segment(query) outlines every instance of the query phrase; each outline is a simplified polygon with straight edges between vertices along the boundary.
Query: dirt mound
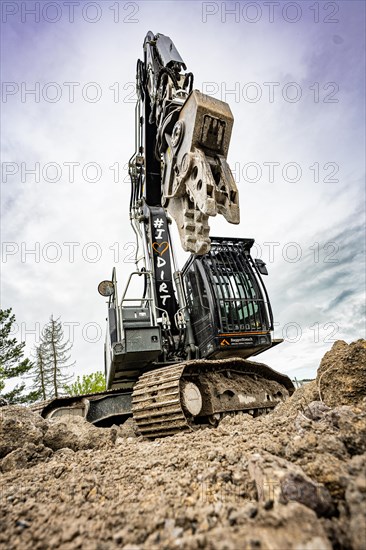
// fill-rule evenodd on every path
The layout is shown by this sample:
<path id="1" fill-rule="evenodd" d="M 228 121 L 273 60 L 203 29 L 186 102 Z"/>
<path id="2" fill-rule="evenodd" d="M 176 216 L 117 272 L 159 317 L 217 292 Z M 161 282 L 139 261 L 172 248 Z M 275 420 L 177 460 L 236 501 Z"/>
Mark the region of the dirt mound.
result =
<path id="1" fill-rule="evenodd" d="M 328 550 L 332 548 L 360 550 L 366 549 L 366 528 L 364 511 L 366 507 L 366 405 L 361 385 L 365 372 L 364 356 L 365 342 L 359 341 L 349 345 L 338 341 L 321 362 L 317 380 L 297 390 L 291 399 L 277 407 L 272 414 L 254 419 L 247 415 L 226 416 L 217 428 L 183 433 L 167 439 L 151 441 L 136 436 L 132 420 L 120 427 L 98 429 L 79 419 L 48 422 L 24 407 L 5 407 L 0 410 L 0 440 L 2 503 L 0 510 L 0 547 L 45 549 L 49 548 L 109 550 L 115 548 L 136 549 L 207 549 Z"/>
<path id="2" fill-rule="evenodd" d="M 330 406 L 336 406 L 340 404 L 349 405 L 356 405 L 366 398 L 366 340 L 359 340 L 349 345 L 343 341 L 337 341 L 329 352 L 326 353 L 321 362 L 317 375 L 317 383 L 322 400 Z"/>

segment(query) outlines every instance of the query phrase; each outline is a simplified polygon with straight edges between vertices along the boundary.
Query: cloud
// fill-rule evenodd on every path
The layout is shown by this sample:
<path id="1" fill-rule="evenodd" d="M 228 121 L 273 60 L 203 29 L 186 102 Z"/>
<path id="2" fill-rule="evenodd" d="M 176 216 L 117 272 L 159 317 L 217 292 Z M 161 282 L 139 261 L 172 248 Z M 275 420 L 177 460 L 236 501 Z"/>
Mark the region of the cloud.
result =
<path id="1" fill-rule="evenodd" d="M 229 160 L 238 178 L 242 223 L 231 227 L 220 216 L 211 221 L 212 235 L 255 237 L 261 257 L 267 261 L 270 274 L 266 280 L 275 312 L 276 336 L 285 338 L 285 343 L 262 357 L 280 371 L 312 376 L 322 355 L 338 337 L 350 340 L 361 335 L 360 315 L 363 194 L 364 168 L 363 109 L 361 77 L 364 55 L 361 51 L 359 4 L 340 5 L 339 24 L 314 23 L 309 5 L 302 2 L 304 17 L 294 25 L 283 20 L 281 9 L 272 24 L 265 14 L 255 25 L 228 15 L 223 23 L 222 3 L 217 4 L 219 12 L 203 22 L 201 2 L 137 2 L 136 23 L 128 23 L 129 11 L 120 11 L 118 24 L 106 3 L 102 3 L 102 19 L 93 25 L 76 14 L 74 24 L 63 17 L 59 23 L 23 23 L 14 19 L 3 25 L 3 81 L 19 84 L 19 91 L 2 104 L 2 147 L 4 163 L 16 163 L 17 173 L 2 184 L 2 238 L 8 254 L 2 257 L 2 307 L 13 306 L 19 324 L 18 337 L 26 341 L 29 353 L 36 339 L 38 327 L 46 323 L 50 315 L 61 316 L 67 334 L 73 334 L 73 354 L 79 374 L 102 369 L 106 306 L 95 290 L 100 280 L 108 278 L 115 264 L 121 288 L 135 265 L 130 261 L 134 238 L 128 219 L 129 186 L 126 165 L 135 145 L 133 88 L 136 60 L 142 56 L 142 42 L 148 29 L 170 35 L 195 78 L 195 86 L 200 89 L 213 82 L 216 97 L 229 101 L 235 117 Z M 324 102 L 331 89 L 322 88 L 331 81 L 338 83 L 337 103 Z M 285 169 L 289 162 L 300 166 L 301 176 L 295 183 Z M 292 80 L 301 88 L 301 99 L 295 103 L 289 100 L 294 89 L 286 87 Z M 257 164 L 262 172 L 259 181 L 254 181 L 247 163 Z M 180 266 L 187 258 L 173 229 Z M 259 101 L 252 101 L 249 87 L 253 81 L 260 93 Z M 39 83 L 39 101 L 25 92 Z M 298 262 L 290 261 L 297 248 L 290 244 L 295 242 L 302 254 Z M 100 168 L 100 177 L 92 181 L 94 172 L 90 162 Z M 62 91 L 58 102 L 48 100 L 55 91 Z M 271 162 L 276 163 L 273 182 L 268 168 Z M 315 100 L 314 82 L 319 82 L 319 101 Z M 76 83 L 72 102 L 68 82 Z M 274 242 L 274 258 L 269 259 L 270 244 Z M 89 98 L 101 91 L 101 98 L 95 102 Z M 274 101 L 270 101 L 269 90 L 273 82 Z M 343 43 L 332 40 L 334 35 L 342 36 Z M 74 179 L 70 175 L 70 162 L 74 164 Z M 59 168 L 60 179 L 52 179 Z M 60 88 L 47 86 L 54 81 Z"/>
<path id="2" fill-rule="evenodd" d="M 332 300 L 329 305 L 326 309 L 326 311 L 330 311 L 331 310 L 342 303 L 347 298 L 354 295 L 357 291 L 355 290 L 349 289 L 343 291 Z"/>

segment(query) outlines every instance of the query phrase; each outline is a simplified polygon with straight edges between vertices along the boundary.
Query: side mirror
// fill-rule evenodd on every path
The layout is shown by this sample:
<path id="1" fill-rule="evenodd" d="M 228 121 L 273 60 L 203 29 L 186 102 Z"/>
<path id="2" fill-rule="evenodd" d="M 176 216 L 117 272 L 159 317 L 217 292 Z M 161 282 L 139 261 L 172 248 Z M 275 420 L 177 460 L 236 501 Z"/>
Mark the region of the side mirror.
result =
<path id="1" fill-rule="evenodd" d="M 113 295 L 115 290 L 114 285 L 112 281 L 105 280 L 98 284 L 98 291 L 101 295 L 105 297 L 109 297 Z"/>
<path id="2" fill-rule="evenodd" d="M 268 271 L 266 267 L 266 263 L 262 260 L 257 258 L 257 259 L 254 260 L 257 268 L 260 274 L 264 275 L 268 275 Z"/>

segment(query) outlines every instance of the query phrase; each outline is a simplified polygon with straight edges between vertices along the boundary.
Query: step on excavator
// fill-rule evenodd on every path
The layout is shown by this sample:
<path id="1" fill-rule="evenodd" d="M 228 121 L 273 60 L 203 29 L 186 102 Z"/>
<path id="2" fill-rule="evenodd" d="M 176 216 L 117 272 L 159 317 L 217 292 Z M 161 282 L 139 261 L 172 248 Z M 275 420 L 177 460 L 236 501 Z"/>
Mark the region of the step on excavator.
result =
<path id="1" fill-rule="evenodd" d="M 193 74 L 189 71 L 169 36 L 148 32 L 143 43 L 143 59 L 137 62 L 136 87 L 137 92 L 135 150 L 129 162 L 131 186 L 129 217 L 137 242 L 134 271 L 129 275 L 123 294 L 119 300 L 115 268 L 110 280 L 101 281 L 98 288 L 100 294 L 107 298 L 107 327 L 104 354 L 107 391 L 76 397 L 60 397 L 37 406 L 43 417 L 53 418 L 63 415 L 80 415 L 99 427 L 119 423 L 132 416 L 140 434 L 148 438 L 168 436 L 183 431 L 218 425 L 225 415 L 246 413 L 255 416 L 267 413 L 293 393 L 294 387 L 289 377 L 261 363 L 247 360 L 282 342 L 272 338 L 273 314 L 262 276 L 268 275 L 265 263 L 250 256 L 254 240 L 250 238 L 211 237 L 208 221 L 210 216 L 222 215 L 230 223 L 239 225 L 240 217 L 238 190 L 227 160 L 234 118 L 228 104 L 193 89 Z M 183 269 L 178 268 L 170 228 L 172 221 L 176 224 L 182 248 L 191 254 Z M 130 297 L 137 279 L 142 282 L 141 295 Z"/>

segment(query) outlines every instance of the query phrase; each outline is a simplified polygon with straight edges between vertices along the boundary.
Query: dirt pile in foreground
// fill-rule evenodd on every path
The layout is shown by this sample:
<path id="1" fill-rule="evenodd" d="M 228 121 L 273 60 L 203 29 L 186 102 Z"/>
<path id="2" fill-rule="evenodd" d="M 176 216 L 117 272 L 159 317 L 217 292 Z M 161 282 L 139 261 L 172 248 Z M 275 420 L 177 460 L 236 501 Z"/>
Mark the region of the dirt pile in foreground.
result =
<path id="1" fill-rule="evenodd" d="M 322 360 L 316 380 L 296 391 L 292 398 L 278 407 L 271 415 L 254 419 L 245 414 L 224 418 L 218 428 L 186 433 L 162 440 L 148 441 L 134 435 L 132 420 L 120 428 L 98 429 L 81 420 L 47 421 L 25 408 L 7 407 L 0 409 L 0 457 L 1 477 L 0 548 L 127 549 L 258 549 L 295 550 L 366 549 L 366 389 L 366 341 L 360 340 L 351 345 L 338 341 Z"/>

